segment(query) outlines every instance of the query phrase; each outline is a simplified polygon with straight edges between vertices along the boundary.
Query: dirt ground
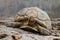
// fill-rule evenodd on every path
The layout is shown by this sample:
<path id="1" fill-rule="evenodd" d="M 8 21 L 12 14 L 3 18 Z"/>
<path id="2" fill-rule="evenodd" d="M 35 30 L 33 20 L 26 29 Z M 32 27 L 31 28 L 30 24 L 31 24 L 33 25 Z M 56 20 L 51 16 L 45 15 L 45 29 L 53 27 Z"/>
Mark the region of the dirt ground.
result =
<path id="1" fill-rule="evenodd" d="M 18 35 L 19 38 L 18 38 L 18 40 L 60 40 L 60 29 L 59 28 L 60 27 L 60 24 L 57 23 L 60 23 L 60 22 L 57 21 L 55 20 L 55 21 L 52 21 L 52 26 L 54 27 L 52 28 L 55 33 L 58 34 L 59 36 L 52 36 L 51 34 L 50 36 L 44 36 L 37 33 L 31 32 L 30 31 L 26 31 L 18 28 L 7 27 L 7 26 L 0 24 L 0 40 L 17 40 L 12 37 L 12 35 Z M 0 18 L 0 22 L 1 20 L 4 21 L 4 20 L 8 22 L 13 21 L 9 19 L 13 19 L 13 17 L 11 18 L 10 17 L 8 18 L 7 16 L 6 18 Z M 8 34 L 6 35 L 6 34 Z M 4 35 L 3 34 L 4 34 Z M 2 35 L 3 35 L 3 36 Z"/>

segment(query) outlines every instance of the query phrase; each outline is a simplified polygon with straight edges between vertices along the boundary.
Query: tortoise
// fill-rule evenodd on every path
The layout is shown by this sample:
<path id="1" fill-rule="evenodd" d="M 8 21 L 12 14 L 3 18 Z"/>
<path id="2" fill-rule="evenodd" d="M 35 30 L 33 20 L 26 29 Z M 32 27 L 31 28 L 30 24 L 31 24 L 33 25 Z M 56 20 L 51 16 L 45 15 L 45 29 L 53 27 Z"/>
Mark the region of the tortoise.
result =
<path id="1" fill-rule="evenodd" d="M 46 35 L 50 35 L 51 34 L 51 30 L 50 32 L 51 28 L 52 30 L 51 21 L 47 13 L 41 9 L 37 7 L 26 7 L 28 8 L 24 8 L 19 11 L 15 18 L 15 21 L 13 22 L 17 22 L 21 23 L 20 27 L 19 28 L 27 29 L 30 30 L 31 29 L 38 32 Z M 15 25 L 15 27 L 16 27 L 16 26 Z"/>
<path id="2" fill-rule="evenodd" d="M 25 8 L 21 9 L 13 19 L 13 21 L 3 22 L 5 21 L 2 22 L 1 20 L 0 23 L 4 24 L 9 27 L 9 26 L 12 27 L 20 28 L 24 29 L 33 30 L 42 34 L 47 35 L 51 35 L 51 30 L 52 28 L 50 19 L 47 13 L 41 9 L 37 7 L 27 7 L 29 8 Z"/>

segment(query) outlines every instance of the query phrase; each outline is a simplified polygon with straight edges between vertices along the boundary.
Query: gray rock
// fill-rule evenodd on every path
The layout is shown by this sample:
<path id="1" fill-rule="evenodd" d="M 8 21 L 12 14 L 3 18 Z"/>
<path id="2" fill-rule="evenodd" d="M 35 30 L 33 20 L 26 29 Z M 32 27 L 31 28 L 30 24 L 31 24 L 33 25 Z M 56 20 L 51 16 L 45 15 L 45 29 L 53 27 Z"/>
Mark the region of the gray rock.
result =
<path id="1" fill-rule="evenodd" d="M 19 34 L 21 35 L 17 35 L 19 36 L 19 40 L 56 40 L 54 39 L 60 40 L 60 37 L 50 36 L 42 36 L 31 34 Z M 12 40 L 14 39 L 10 36 L 5 37 L 7 38 L 1 39 L 0 40 Z"/>

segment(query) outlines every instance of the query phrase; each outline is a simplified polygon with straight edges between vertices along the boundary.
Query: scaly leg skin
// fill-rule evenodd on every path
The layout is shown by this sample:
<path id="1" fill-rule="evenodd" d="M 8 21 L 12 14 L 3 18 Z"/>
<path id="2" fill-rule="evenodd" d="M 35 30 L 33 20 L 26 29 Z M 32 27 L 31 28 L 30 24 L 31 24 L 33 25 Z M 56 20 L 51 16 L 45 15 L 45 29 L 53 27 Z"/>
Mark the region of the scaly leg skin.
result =
<path id="1" fill-rule="evenodd" d="M 38 26 L 36 26 L 39 33 L 46 35 L 51 35 L 52 32 L 49 30 L 48 30 L 46 25 L 45 25 L 39 20 L 35 18 L 30 18 L 31 22 L 32 21 L 34 20 L 37 25 Z"/>
<path id="2" fill-rule="evenodd" d="M 42 27 L 39 25 L 37 25 L 37 30 L 42 34 L 47 35 L 58 36 L 60 35 L 58 35 L 51 30 L 45 29 L 47 28 Z"/>
<path id="3" fill-rule="evenodd" d="M 26 25 L 27 26 L 23 26 L 19 27 L 22 29 L 26 29 L 31 30 L 38 31 L 35 26 L 33 27 Z"/>
<path id="4" fill-rule="evenodd" d="M 47 28 L 47 27 L 43 22 L 36 18 L 30 17 L 29 20 L 36 22 L 36 23 L 45 28 Z"/>
<path id="5" fill-rule="evenodd" d="M 38 30 L 41 34 L 46 35 L 51 35 L 51 31 L 50 31 L 47 29 L 38 25 Z"/>

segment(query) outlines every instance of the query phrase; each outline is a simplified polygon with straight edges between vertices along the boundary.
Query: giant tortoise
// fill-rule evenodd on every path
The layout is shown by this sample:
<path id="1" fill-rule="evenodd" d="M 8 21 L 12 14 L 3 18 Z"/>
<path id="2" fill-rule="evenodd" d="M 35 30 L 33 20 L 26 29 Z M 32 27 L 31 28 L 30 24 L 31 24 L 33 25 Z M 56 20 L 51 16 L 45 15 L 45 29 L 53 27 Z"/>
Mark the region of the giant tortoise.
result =
<path id="1" fill-rule="evenodd" d="M 31 29 L 38 32 L 46 35 L 50 35 L 51 33 L 51 31 L 50 31 L 52 28 L 50 19 L 47 13 L 39 8 L 37 7 L 27 7 L 29 8 L 24 8 L 18 12 L 18 13 L 15 18 L 15 22 L 20 22 L 21 24 L 19 27 L 19 28 L 26 29 L 30 30 Z M 15 25 L 15 27 L 16 27 L 16 26 Z"/>

